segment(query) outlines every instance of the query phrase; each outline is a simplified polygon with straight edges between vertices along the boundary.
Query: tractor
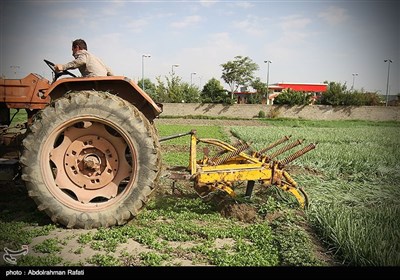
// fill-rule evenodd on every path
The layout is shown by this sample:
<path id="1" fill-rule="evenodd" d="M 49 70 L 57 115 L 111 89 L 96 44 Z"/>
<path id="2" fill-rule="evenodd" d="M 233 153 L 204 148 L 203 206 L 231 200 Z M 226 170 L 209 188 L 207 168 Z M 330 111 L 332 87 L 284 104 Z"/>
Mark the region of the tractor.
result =
<path id="1" fill-rule="evenodd" d="M 190 134 L 189 165 L 181 169 L 175 169 L 167 175 L 174 183 L 178 180 L 193 181 L 194 189 L 201 198 L 206 198 L 216 193 L 235 197 L 235 183 L 247 182 L 246 197 L 250 198 L 256 181 L 267 187 L 274 185 L 294 196 L 302 208 L 306 207 L 308 202 L 307 196 L 285 169 L 286 165 L 316 147 L 313 143 L 282 159 L 276 157 L 301 144 L 303 140 L 298 140 L 281 148 L 277 147 L 290 139 L 289 135 L 258 151 L 252 149 L 250 143 L 239 142 L 232 145 L 219 140 L 198 137 L 195 130 L 185 133 L 159 138 L 154 120 L 163 112 L 163 105 L 157 103 L 134 82 L 123 76 L 91 77 L 77 77 L 70 71 L 56 72 L 54 62 L 43 60 L 53 72 L 53 81 L 33 73 L 22 79 L 0 79 L 0 182 L 14 180 L 6 174 L 19 175 L 26 187 L 28 195 L 34 200 L 39 210 L 45 212 L 53 222 L 69 228 L 83 228 L 87 229 L 123 225 L 133 219 L 144 207 L 157 187 L 162 171 L 161 142 Z M 21 108 L 26 112 L 26 122 L 15 125 L 13 119 Z M 202 159 L 198 152 L 200 144 L 206 144 Z"/>
<path id="2" fill-rule="evenodd" d="M 21 177 L 26 186 L 28 194 L 36 202 L 38 209 L 45 212 L 54 223 L 58 223 L 70 228 L 90 228 L 107 227 L 124 224 L 133 218 L 143 207 L 156 187 L 160 176 L 161 164 L 160 146 L 154 120 L 162 111 L 162 105 L 156 103 L 134 82 L 123 76 L 93 77 L 77 77 L 70 71 L 56 72 L 52 61 L 44 60 L 53 72 L 53 82 L 37 74 L 32 73 L 22 79 L 0 79 L 0 164 L 3 169 L 17 169 L 16 164 L 20 166 Z M 11 109 L 26 110 L 27 122 L 21 127 L 11 127 L 12 120 Z M 17 147 L 18 155 L 10 155 Z M 6 178 L 4 174 L 0 173 L 1 177 Z"/>

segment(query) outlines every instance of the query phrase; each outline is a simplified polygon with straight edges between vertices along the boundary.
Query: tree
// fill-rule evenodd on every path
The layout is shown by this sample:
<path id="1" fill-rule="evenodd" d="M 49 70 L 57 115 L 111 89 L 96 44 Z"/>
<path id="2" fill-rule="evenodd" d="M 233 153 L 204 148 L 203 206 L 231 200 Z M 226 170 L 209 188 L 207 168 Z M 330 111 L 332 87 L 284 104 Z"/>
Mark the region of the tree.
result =
<path id="1" fill-rule="evenodd" d="M 154 95 L 152 95 L 153 100 L 157 102 L 163 103 L 164 102 L 169 102 L 168 97 L 168 90 L 165 84 L 161 79 L 161 76 L 157 76 L 156 79 L 157 83 L 155 85 L 155 91 Z"/>
<path id="2" fill-rule="evenodd" d="M 266 83 L 262 82 L 258 76 L 256 79 L 252 81 L 251 86 L 253 88 L 257 91 L 256 92 L 255 94 L 251 94 L 249 98 L 248 99 L 248 103 L 251 104 L 260 104 L 263 98 L 266 98 L 267 92 L 267 87 Z"/>
<path id="3" fill-rule="evenodd" d="M 320 97 L 317 101 L 317 104 L 337 106 L 375 106 L 381 104 L 381 97 L 375 92 L 367 92 L 355 90 L 348 90 L 346 84 L 342 84 L 337 82 L 324 82 L 328 84 L 328 88 L 326 92 L 322 93 Z"/>
<path id="4" fill-rule="evenodd" d="M 204 103 L 224 103 L 226 100 L 227 94 L 220 82 L 220 81 L 214 78 L 211 78 L 204 86 L 201 95 L 201 102 Z"/>
<path id="5" fill-rule="evenodd" d="M 184 101 L 184 94 L 183 90 L 181 86 L 182 81 L 181 77 L 177 76 L 174 76 L 172 73 L 171 78 L 170 78 L 166 76 L 167 85 L 167 89 L 169 102 L 175 103 L 179 103 L 183 101 Z"/>
<path id="6" fill-rule="evenodd" d="M 154 83 L 152 83 L 150 79 L 146 78 L 144 79 L 144 87 L 145 87 L 144 91 L 154 99 L 154 98 L 156 95 L 156 87 Z M 143 80 L 141 79 L 140 79 L 137 84 L 139 85 L 139 87 L 143 89 L 142 87 L 143 85 Z"/>
<path id="7" fill-rule="evenodd" d="M 309 105 L 311 102 L 311 94 L 300 91 L 295 91 L 291 89 L 286 89 L 282 91 L 282 93 L 277 96 L 274 101 L 275 104 L 283 105 L 284 104 L 292 106 L 297 105 Z"/>
<path id="8" fill-rule="evenodd" d="M 346 84 L 342 84 L 338 82 L 323 82 L 329 85 L 327 91 L 322 94 L 318 101 L 318 104 L 329 105 L 337 106 L 338 105 L 344 105 L 343 95 L 348 91 Z"/>
<path id="9" fill-rule="evenodd" d="M 233 99 L 233 95 L 240 85 L 247 86 L 254 78 L 254 72 L 259 69 L 259 66 L 255 63 L 248 57 L 236 56 L 233 61 L 229 61 L 226 63 L 221 65 L 223 69 L 221 78 L 229 85 L 231 92 L 231 99 Z"/>
<path id="10" fill-rule="evenodd" d="M 156 77 L 157 83 L 154 88 L 154 92 L 151 96 L 155 101 L 160 102 L 175 103 L 179 103 L 183 102 L 188 103 L 198 102 L 200 98 L 200 91 L 197 87 L 185 82 L 182 82 L 181 77 L 173 75 L 170 77 L 165 76 L 166 83 L 162 82 L 161 77 Z"/>
<path id="11" fill-rule="evenodd" d="M 195 103 L 199 102 L 200 98 L 200 91 L 197 86 L 190 85 L 189 83 L 183 82 L 180 86 L 182 90 L 183 94 L 183 97 L 182 102 L 189 103 Z"/>

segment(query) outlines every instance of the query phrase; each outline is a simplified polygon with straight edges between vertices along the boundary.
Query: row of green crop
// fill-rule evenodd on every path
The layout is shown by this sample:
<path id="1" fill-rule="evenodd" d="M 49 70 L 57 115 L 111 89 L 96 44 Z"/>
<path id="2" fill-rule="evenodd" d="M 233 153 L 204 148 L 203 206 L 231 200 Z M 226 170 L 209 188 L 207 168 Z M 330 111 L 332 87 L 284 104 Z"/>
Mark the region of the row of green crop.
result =
<path id="1" fill-rule="evenodd" d="M 259 150 L 287 135 L 292 135 L 287 144 L 297 139 L 304 139 L 304 144 L 312 142 L 317 143 L 317 148 L 291 163 L 311 171 L 314 175 L 310 175 L 306 173 L 296 176 L 296 181 L 306 189 L 310 196 L 311 204 L 307 214 L 310 221 L 333 252 L 347 264 L 360 265 L 400 265 L 399 228 L 400 223 L 399 206 L 400 189 L 398 187 L 400 164 L 400 127 L 398 123 L 334 122 L 321 122 L 315 123 L 288 121 L 278 121 L 271 126 L 259 127 L 248 127 L 240 126 L 231 128 L 231 132 L 239 138 L 252 143 L 253 150 Z M 181 163 L 187 163 L 188 155 L 186 151 L 182 153 Z M 283 158 L 297 150 L 296 148 L 280 156 Z M 169 164 L 175 165 L 176 161 L 176 157 L 169 159 Z M 187 139 L 180 139 L 175 143 L 183 145 Z M 206 131 L 200 131 L 205 135 L 209 136 Z M 181 127 L 173 127 L 179 131 Z M 214 137 L 219 138 L 219 134 Z"/>
<path id="2" fill-rule="evenodd" d="M 244 140 L 253 142 L 253 146 L 257 150 L 278 139 L 286 135 L 292 135 L 291 140 L 300 139 L 305 139 L 303 143 L 317 143 L 317 148 L 311 152 L 304 155 L 296 164 L 303 165 L 323 171 L 326 176 L 339 177 L 347 177 L 348 179 L 364 181 L 373 180 L 377 178 L 384 181 L 391 181 L 400 175 L 395 170 L 399 170 L 399 151 L 400 127 L 363 127 L 340 128 L 306 127 L 281 127 L 278 129 L 268 129 L 267 134 L 264 128 L 250 128 L 242 127 L 234 128 L 233 132 Z"/>
<path id="3" fill-rule="evenodd" d="M 233 127 L 232 132 L 245 141 L 252 141 L 254 146 L 259 149 L 285 135 L 292 135 L 292 138 L 306 139 L 305 142 L 318 142 L 316 149 L 299 158 L 292 164 L 312 170 L 314 175 L 306 173 L 296 176 L 296 181 L 305 188 L 310 196 L 311 204 L 307 213 L 308 218 L 319 232 L 321 238 L 346 265 L 400 266 L 400 190 L 399 186 L 400 154 L 400 128 L 396 123 L 392 126 L 374 124 L 370 126 L 363 125 L 351 127 L 297 127 L 283 126 L 274 128 L 258 127 Z"/>

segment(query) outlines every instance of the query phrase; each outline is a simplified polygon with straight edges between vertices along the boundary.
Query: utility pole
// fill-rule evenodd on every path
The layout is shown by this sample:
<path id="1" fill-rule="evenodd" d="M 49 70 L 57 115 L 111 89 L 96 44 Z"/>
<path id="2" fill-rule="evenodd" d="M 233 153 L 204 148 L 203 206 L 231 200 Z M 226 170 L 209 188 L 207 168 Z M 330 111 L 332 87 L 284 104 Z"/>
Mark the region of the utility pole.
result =
<path id="1" fill-rule="evenodd" d="M 10 66 L 11 69 L 13 69 L 14 77 L 15 78 L 17 78 L 17 69 L 20 69 L 20 66 L 14 65 Z"/>
<path id="2" fill-rule="evenodd" d="M 148 57 L 148 58 L 152 56 L 144 54 L 142 56 L 142 89 L 145 90 L 144 75 L 144 58 L 147 57 Z"/>
<path id="3" fill-rule="evenodd" d="M 388 63 L 388 70 L 387 79 L 386 94 L 386 102 L 385 106 L 388 106 L 388 100 L 389 84 L 390 68 L 390 63 L 391 65 L 392 61 L 391 59 L 386 59 L 383 61 Z"/>
<path id="4" fill-rule="evenodd" d="M 353 74 L 353 79 L 352 88 L 351 88 L 353 92 L 354 90 L 355 76 L 358 76 L 358 73 L 353 73 L 352 76 Z"/>
<path id="5" fill-rule="evenodd" d="M 171 68 L 172 68 L 172 77 L 174 74 L 174 67 L 179 67 L 179 64 L 173 64 Z"/>
<path id="6" fill-rule="evenodd" d="M 190 84 L 192 87 L 193 83 L 193 75 L 194 75 L 198 74 L 196 72 L 192 72 L 191 75 L 191 84 Z"/>
<path id="7" fill-rule="evenodd" d="M 267 61 L 264 61 L 264 63 L 267 63 L 267 78 L 266 82 L 267 92 L 267 97 L 266 95 L 267 99 L 266 102 L 268 106 L 269 100 L 268 102 L 269 98 L 269 67 L 270 63 L 273 63 L 269 60 L 265 60 Z"/>

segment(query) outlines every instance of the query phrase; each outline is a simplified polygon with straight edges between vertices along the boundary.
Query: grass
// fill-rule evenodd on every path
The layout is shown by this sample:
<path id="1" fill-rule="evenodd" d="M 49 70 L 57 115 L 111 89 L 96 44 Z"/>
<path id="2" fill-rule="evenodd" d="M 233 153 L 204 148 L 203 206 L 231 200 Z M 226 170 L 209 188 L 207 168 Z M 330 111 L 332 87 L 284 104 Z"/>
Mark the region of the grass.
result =
<path id="1" fill-rule="evenodd" d="M 90 249 L 96 253 L 76 262 L 65 260 L 61 252 L 67 241 L 52 237 L 47 238 L 32 249 L 40 256 L 29 255 L 18 258 L 18 265 L 34 266 L 73 265 L 120 266 L 180 266 L 184 260 L 193 265 L 238 266 L 315 266 L 332 265 L 316 255 L 313 230 L 325 246 L 325 253 L 330 252 L 337 261 L 345 265 L 366 266 L 400 266 L 400 238 L 399 233 L 400 215 L 398 182 L 400 134 L 399 122 L 331 121 L 315 121 L 275 119 L 265 121 L 270 125 L 266 127 L 232 127 L 231 131 L 235 136 L 250 142 L 255 149 L 260 149 L 286 135 L 292 135 L 292 139 L 305 139 L 304 143 L 318 142 L 317 148 L 291 163 L 300 169 L 292 177 L 308 192 L 311 203 L 309 209 L 301 214 L 281 192 L 271 189 L 266 192 L 257 192 L 252 200 L 246 203 L 257 211 L 257 219 L 252 222 L 245 222 L 229 217 L 222 216 L 214 204 L 203 202 L 187 184 L 177 185 L 180 195 L 172 195 L 168 185 L 172 183 L 163 177 L 164 191 L 156 194 L 143 211 L 131 222 L 124 226 L 77 233 L 76 240 L 78 246 L 70 250 L 74 255 L 79 256 Z M 0 201 L 0 246 L 17 249 L 38 237 L 49 235 L 57 230 L 64 230 L 54 225 L 27 200 L 21 190 L 9 190 Z M 188 164 L 190 135 L 161 143 L 164 164 L 170 166 L 184 166 Z M 230 142 L 224 127 L 197 126 L 197 133 L 202 138 L 214 138 Z M 159 125 L 158 130 L 161 137 L 189 131 L 194 127 L 183 125 Z M 128 249 L 132 241 L 142 245 L 143 251 L 135 253 Z"/>
<path id="2" fill-rule="evenodd" d="M 305 187 L 311 198 L 311 205 L 307 213 L 307 217 L 332 252 L 345 264 L 361 266 L 400 266 L 400 236 L 399 232 L 400 218 L 399 212 L 400 198 L 400 191 L 398 187 L 399 176 L 400 142 L 400 128 L 398 123 L 372 123 L 369 127 L 367 122 L 352 122 L 352 126 L 348 127 L 348 122 L 337 122 L 337 126 L 331 127 L 335 122 L 321 122 L 310 127 L 281 127 L 277 130 L 272 130 L 267 134 L 255 128 L 239 127 L 233 128 L 234 134 L 247 141 L 252 140 L 257 143 L 268 142 L 283 135 L 292 134 L 297 138 L 304 138 L 319 142 L 317 149 L 300 158 L 296 164 L 315 171 L 319 176 L 301 174 L 296 177 L 298 183 Z"/>
<path id="3" fill-rule="evenodd" d="M 165 164 L 169 166 L 187 166 L 189 162 L 189 155 L 190 135 L 182 137 L 173 139 L 165 142 L 160 142 L 165 151 L 162 156 Z M 202 138 L 212 138 L 219 139 L 223 141 L 229 141 L 228 137 L 223 131 L 222 127 L 204 126 L 198 126 L 196 128 L 198 136 Z M 193 126 L 177 125 L 162 125 L 158 127 L 160 138 L 164 137 L 178 134 L 191 131 L 193 128 Z"/>
<path id="4" fill-rule="evenodd" d="M 11 121 L 12 126 L 13 124 L 26 122 L 27 116 L 27 114 L 25 110 L 21 109 L 22 110 L 10 109 L 10 115 L 12 122 Z"/>
<path id="5" fill-rule="evenodd" d="M 314 257 L 312 242 L 300 224 L 304 222 L 304 217 L 294 214 L 295 209 L 285 208 L 285 204 L 271 198 L 267 202 L 259 200 L 253 203 L 264 206 L 258 221 L 253 223 L 242 222 L 232 218 L 226 218 L 220 215 L 213 203 L 206 203 L 195 194 L 191 189 L 187 188 L 178 196 L 170 194 L 156 195 L 142 212 L 130 223 L 121 227 L 101 228 L 84 233 L 78 233 L 76 237 L 78 246 L 74 247 L 72 251 L 78 257 L 85 251 L 91 250 L 95 253 L 78 262 L 74 263 L 65 259 L 61 251 L 64 245 L 68 247 L 68 243 L 61 239 L 53 237 L 55 232 L 63 230 L 50 223 L 46 225 L 39 225 L 34 221 L 19 224 L 10 220 L 1 228 L 5 230 L 2 236 L 14 241 L 12 248 L 16 249 L 25 244 L 30 244 L 35 237 L 42 236 L 49 236 L 41 242 L 31 248 L 38 256 L 29 254 L 18 258 L 18 265 L 31 266 L 77 265 L 114 266 L 181 266 L 184 259 L 192 265 L 237 266 L 277 266 L 281 265 L 300 266 L 327 265 L 323 262 Z M 271 223 L 265 218 L 267 214 L 277 210 L 285 213 Z M 140 244 L 143 251 L 134 254 L 128 245 L 133 241 Z M 18 230 L 13 232 L 9 230 L 10 225 L 18 226 Z M 18 239 L 24 233 L 29 233 L 27 238 Z M 121 246 L 126 248 L 121 251 Z"/>

